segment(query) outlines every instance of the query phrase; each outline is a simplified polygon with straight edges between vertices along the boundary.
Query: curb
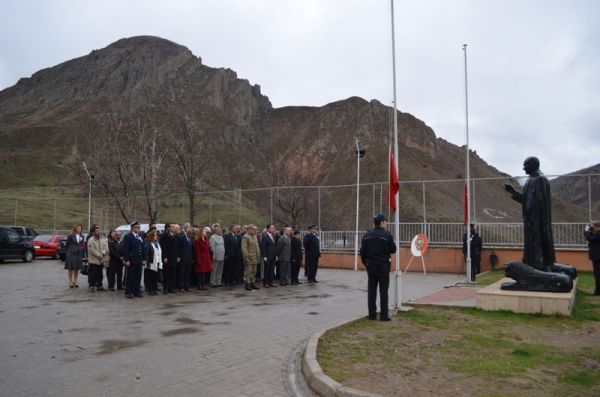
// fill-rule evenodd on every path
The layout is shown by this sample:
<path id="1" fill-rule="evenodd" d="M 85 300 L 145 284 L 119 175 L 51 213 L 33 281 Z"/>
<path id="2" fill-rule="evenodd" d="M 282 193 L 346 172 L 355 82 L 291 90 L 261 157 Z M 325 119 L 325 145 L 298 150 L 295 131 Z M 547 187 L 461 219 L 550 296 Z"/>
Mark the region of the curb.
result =
<path id="1" fill-rule="evenodd" d="M 309 387 L 321 397 L 382 397 L 381 395 L 370 393 L 344 386 L 331 378 L 325 374 L 317 360 L 317 349 L 320 337 L 322 337 L 324 333 L 355 321 L 355 320 L 344 322 L 322 330 L 312 335 L 308 340 L 302 361 L 302 372 Z"/>

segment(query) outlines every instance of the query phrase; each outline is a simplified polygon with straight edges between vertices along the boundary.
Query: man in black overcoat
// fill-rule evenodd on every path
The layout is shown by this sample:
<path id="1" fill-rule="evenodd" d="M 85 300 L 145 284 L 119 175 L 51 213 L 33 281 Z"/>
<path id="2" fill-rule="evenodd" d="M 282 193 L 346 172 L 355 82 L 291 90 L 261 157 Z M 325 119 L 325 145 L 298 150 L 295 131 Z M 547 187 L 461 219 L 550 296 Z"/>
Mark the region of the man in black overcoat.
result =
<path id="1" fill-rule="evenodd" d="M 320 256 L 320 239 L 318 235 L 319 229 L 317 225 L 313 225 L 309 227 L 309 233 L 305 235 L 303 242 L 305 252 L 307 272 L 307 278 L 309 283 L 318 283 L 316 276 L 318 268 L 318 264 Z"/>

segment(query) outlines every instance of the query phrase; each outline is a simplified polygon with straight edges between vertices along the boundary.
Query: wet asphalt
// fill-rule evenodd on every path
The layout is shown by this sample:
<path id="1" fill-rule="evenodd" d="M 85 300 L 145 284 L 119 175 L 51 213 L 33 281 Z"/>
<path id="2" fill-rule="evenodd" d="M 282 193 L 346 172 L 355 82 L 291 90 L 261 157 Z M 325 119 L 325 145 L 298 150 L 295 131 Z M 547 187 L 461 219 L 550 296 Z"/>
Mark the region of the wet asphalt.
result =
<path id="1" fill-rule="evenodd" d="M 88 292 L 86 277 L 80 277 L 79 289 L 69 289 L 63 263 L 53 260 L 36 260 L 31 263 L 10 262 L 0 264 L 0 395 L 5 396 L 121 396 L 135 395 L 158 396 L 287 396 L 299 388 L 289 386 L 288 368 L 301 343 L 320 329 L 366 315 L 366 273 L 346 270 L 320 269 L 317 277 L 322 282 L 247 292 L 241 287 L 143 297 L 131 300 L 124 298 L 121 292 Z M 455 275 L 411 274 L 403 277 L 403 299 L 407 300 L 434 292 L 461 279 Z"/>

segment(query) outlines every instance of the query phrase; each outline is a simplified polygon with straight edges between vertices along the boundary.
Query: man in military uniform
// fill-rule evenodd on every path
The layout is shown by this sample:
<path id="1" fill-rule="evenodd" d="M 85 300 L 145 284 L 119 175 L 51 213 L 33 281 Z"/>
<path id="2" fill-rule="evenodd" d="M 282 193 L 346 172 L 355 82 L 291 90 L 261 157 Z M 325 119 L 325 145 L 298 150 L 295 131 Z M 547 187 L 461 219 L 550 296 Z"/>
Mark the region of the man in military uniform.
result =
<path id="1" fill-rule="evenodd" d="M 141 290 L 141 280 L 143 267 L 146 263 L 145 256 L 145 243 L 139 234 L 140 232 L 140 224 L 134 221 L 131 225 L 131 233 L 129 233 L 123 238 L 122 247 L 122 253 L 125 265 L 126 279 L 125 297 L 130 299 L 134 297 L 142 297 Z"/>
<path id="2" fill-rule="evenodd" d="M 388 299 L 389 277 L 391 262 L 391 254 L 396 253 L 396 245 L 392 236 L 386 229 L 387 220 L 383 214 L 378 214 L 373 219 L 375 227 L 364 235 L 361 245 L 360 252 L 362 262 L 367 270 L 368 278 L 368 308 L 370 320 L 376 320 L 376 313 L 377 309 L 376 304 L 377 287 L 379 284 L 380 298 L 380 321 L 390 321 L 388 309 Z"/>
<path id="3" fill-rule="evenodd" d="M 261 260 L 261 254 L 258 240 L 256 236 L 258 229 L 255 225 L 250 225 L 247 231 L 242 239 L 241 248 L 244 265 L 244 273 L 245 289 L 249 291 L 260 288 L 255 285 L 256 277 L 256 268 Z"/>

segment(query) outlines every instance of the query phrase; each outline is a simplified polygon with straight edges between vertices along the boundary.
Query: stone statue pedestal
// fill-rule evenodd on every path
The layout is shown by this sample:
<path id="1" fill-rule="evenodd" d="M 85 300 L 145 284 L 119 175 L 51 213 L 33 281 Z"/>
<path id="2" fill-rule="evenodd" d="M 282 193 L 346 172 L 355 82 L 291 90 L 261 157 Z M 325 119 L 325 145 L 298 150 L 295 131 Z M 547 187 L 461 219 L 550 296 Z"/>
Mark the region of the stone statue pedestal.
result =
<path id="1" fill-rule="evenodd" d="M 490 311 L 494 311 L 503 310 L 518 313 L 523 313 L 571 316 L 572 309 L 575 301 L 576 287 L 577 279 L 573 280 L 573 287 L 571 291 L 562 293 L 556 292 L 511 291 L 501 289 L 501 284 L 513 281 L 511 278 L 504 278 L 494 283 L 481 289 L 476 293 L 476 307 L 483 310 Z"/>

